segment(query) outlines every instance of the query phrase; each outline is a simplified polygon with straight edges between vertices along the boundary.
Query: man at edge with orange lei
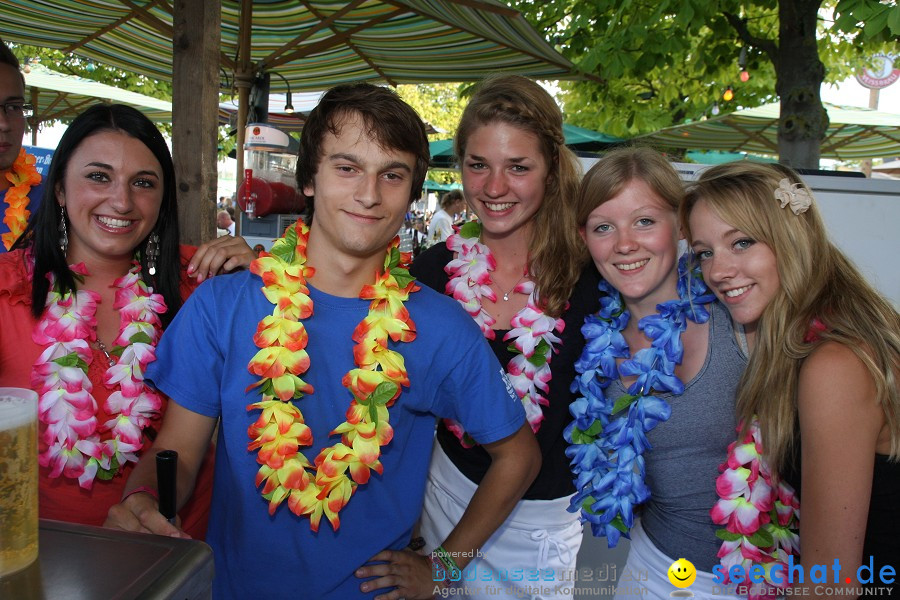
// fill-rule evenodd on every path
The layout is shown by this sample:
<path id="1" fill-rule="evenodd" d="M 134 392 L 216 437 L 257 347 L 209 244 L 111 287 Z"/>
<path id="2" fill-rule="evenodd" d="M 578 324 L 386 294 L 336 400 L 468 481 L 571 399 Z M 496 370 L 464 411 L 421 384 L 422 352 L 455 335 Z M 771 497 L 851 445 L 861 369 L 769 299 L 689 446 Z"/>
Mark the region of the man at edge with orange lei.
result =
<path id="1" fill-rule="evenodd" d="M 9 48 L 0 39 L 0 212 L 0 253 L 5 253 L 25 228 L 29 215 L 36 209 L 42 194 L 41 177 L 34 166 L 34 157 L 27 154 L 21 146 L 30 107 L 25 102 L 25 81 L 20 71 L 19 61 Z"/>

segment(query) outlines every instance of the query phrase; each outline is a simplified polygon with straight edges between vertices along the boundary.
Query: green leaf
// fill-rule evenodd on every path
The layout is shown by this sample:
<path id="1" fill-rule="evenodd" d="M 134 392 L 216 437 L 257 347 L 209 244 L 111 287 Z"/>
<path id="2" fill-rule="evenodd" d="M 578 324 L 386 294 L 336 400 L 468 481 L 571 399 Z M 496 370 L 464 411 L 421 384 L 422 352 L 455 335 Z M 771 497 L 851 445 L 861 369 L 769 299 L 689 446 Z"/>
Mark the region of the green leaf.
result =
<path id="1" fill-rule="evenodd" d="M 130 337 L 129 342 L 135 343 L 152 344 L 152 340 L 149 335 L 144 332 L 139 332 Z"/>
<path id="2" fill-rule="evenodd" d="M 88 366 L 84 360 L 80 358 L 76 352 L 71 352 L 71 353 L 53 360 L 53 362 L 63 367 L 77 367 L 87 373 Z"/>
<path id="3" fill-rule="evenodd" d="M 900 36 L 900 5 L 894 7 L 889 9 L 889 13 L 887 21 L 889 27 L 892 35 L 896 36 Z"/>
<path id="4" fill-rule="evenodd" d="M 297 239 L 297 233 L 293 226 L 286 229 L 283 237 L 276 240 L 272 247 L 271 254 L 290 264 L 293 262 L 296 249 Z"/>
<path id="5" fill-rule="evenodd" d="M 592 436 L 578 428 L 574 427 L 571 433 L 572 443 L 574 444 L 587 445 L 592 444 L 596 440 L 596 436 Z"/>
<path id="6" fill-rule="evenodd" d="M 367 400 L 370 406 L 380 405 L 384 405 L 396 395 L 399 386 L 395 383 L 390 381 L 386 381 L 378 384 L 373 392 L 368 396 Z"/>
<path id="7" fill-rule="evenodd" d="M 721 539 L 725 541 L 736 541 L 742 538 L 743 536 L 737 533 L 733 533 L 724 528 L 716 530 L 716 536 Z"/>
<path id="8" fill-rule="evenodd" d="M 581 508 L 585 510 L 590 513 L 595 512 L 590 508 L 597 500 L 591 496 L 587 496 L 581 503 Z"/>
<path id="9" fill-rule="evenodd" d="M 390 272 L 396 281 L 399 288 L 404 289 L 410 282 L 415 281 L 415 277 L 412 276 L 407 269 L 393 268 Z"/>
<path id="10" fill-rule="evenodd" d="M 614 405 L 611 415 L 615 415 L 624 409 L 629 407 L 632 403 L 638 399 L 638 396 L 632 395 L 626 393 L 619 397 Z"/>
<path id="11" fill-rule="evenodd" d="M 386 256 L 386 261 L 385 268 L 392 272 L 396 266 L 400 264 L 400 260 L 401 258 L 399 248 L 395 247 L 392 247 L 389 256 Z"/>
<path id="12" fill-rule="evenodd" d="M 469 221 L 462 226 L 460 230 L 460 236 L 467 238 L 475 238 L 480 237 L 481 229 L 481 225 L 474 221 Z"/>
<path id="13" fill-rule="evenodd" d="M 773 545 L 774 541 L 771 533 L 760 527 L 749 539 L 749 542 L 755 546 L 762 548 L 768 547 Z"/>
<path id="14" fill-rule="evenodd" d="M 373 402 L 368 404 L 368 408 L 369 422 L 372 423 L 378 423 L 377 409 L 377 404 Z"/>
<path id="15" fill-rule="evenodd" d="M 602 422 L 599 420 L 595 420 L 591 425 L 587 431 L 585 432 L 587 435 L 596 436 L 602 432 L 603 428 Z"/>
<path id="16" fill-rule="evenodd" d="M 97 474 L 97 478 L 101 480 L 111 480 L 117 473 L 119 469 L 119 464 L 116 455 L 113 455 L 110 460 L 110 468 L 106 469 L 98 468 Z"/>
<path id="17" fill-rule="evenodd" d="M 629 529 L 624 522 L 621 517 L 621 515 L 618 515 L 609 523 L 614 527 L 623 533 L 628 533 Z"/>
<path id="18" fill-rule="evenodd" d="M 537 367 L 541 367 L 547 363 L 547 359 L 544 353 L 535 352 L 532 356 L 527 358 L 528 362 Z"/>

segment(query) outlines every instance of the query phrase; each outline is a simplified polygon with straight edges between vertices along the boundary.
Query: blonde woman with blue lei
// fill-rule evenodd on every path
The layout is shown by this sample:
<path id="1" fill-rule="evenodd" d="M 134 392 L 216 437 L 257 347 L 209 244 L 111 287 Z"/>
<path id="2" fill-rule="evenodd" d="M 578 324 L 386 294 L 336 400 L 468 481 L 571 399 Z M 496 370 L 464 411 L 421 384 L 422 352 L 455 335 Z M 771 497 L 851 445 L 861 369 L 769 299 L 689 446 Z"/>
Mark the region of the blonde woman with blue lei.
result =
<path id="1" fill-rule="evenodd" d="M 680 250 L 681 231 L 676 213 L 684 191 L 677 173 L 663 156 L 648 148 L 628 148 L 610 152 L 586 173 L 576 205 L 576 219 L 582 237 L 603 280 L 600 285 L 600 311 L 588 317 L 582 329 L 587 343 L 575 370 L 579 373 L 573 386 L 580 396 L 570 408 L 575 420 L 565 431 L 577 490 L 571 509 L 580 512 L 597 536 L 605 536 L 611 548 L 624 536 L 632 539 L 627 564 L 620 574 L 616 597 L 667 598 L 675 588 L 666 574 L 675 559 L 688 559 L 697 573 L 690 590 L 695 597 L 712 598 L 715 585 L 711 571 L 718 562 L 719 540 L 708 512 L 716 500 L 716 476 L 735 431 L 734 397 L 745 360 L 726 310 L 715 299 L 696 272 L 690 273 Z"/>

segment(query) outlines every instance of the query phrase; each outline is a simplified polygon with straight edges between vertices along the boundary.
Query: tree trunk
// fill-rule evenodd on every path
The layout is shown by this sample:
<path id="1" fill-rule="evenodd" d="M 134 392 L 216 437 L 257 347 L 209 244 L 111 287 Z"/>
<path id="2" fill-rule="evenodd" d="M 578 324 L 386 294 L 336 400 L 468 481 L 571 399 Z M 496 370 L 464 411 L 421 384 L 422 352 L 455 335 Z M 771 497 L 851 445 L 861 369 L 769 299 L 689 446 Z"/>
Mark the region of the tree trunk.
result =
<path id="1" fill-rule="evenodd" d="M 828 116 L 821 102 L 820 90 L 825 74 L 825 68 L 819 58 L 816 37 L 817 12 L 822 0 L 779 0 L 779 39 L 776 66 L 776 91 L 780 98 L 780 117 L 778 135 L 779 158 L 781 163 L 795 168 L 819 169 L 820 146 L 829 124 Z"/>
<path id="2" fill-rule="evenodd" d="M 216 238 L 215 219 L 217 182 L 217 157 L 218 95 L 220 44 L 220 0 L 205 0 L 201 3 L 190 0 L 176 0 L 173 6 L 174 28 L 173 51 L 173 157 L 175 166 L 179 213 L 180 242 L 195 245 Z"/>

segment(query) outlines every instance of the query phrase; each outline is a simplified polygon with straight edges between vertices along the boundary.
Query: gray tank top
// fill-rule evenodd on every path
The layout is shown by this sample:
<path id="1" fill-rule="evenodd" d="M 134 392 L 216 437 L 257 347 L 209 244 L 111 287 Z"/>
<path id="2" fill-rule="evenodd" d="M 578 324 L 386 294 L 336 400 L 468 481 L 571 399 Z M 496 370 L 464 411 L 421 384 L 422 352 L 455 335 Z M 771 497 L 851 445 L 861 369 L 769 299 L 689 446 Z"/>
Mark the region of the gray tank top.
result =
<path id="1" fill-rule="evenodd" d="M 645 454 L 646 481 L 651 490 L 651 498 L 639 512 L 644 530 L 657 548 L 672 559 L 685 558 L 694 564 L 696 569 L 709 572 L 720 561 L 716 556 L 722 542 L 714 533 L 721 527 L 712 522 L 709 512 L 717 500 L 715 481 L 719 474 L 718 467 L 726 458 L 727 447 L 736 438 L 735 396 L 739 379 L 746 365 L 747 359 L 738 344 L 726 309 L 716 302 L 710 308 L 709 342 L 706 359 L 698 374 L 686 386 L 681 396 L 661 395 L 672 407 L 671 417 L 647 435 L 653 449 Z M 617 398 L 625 392 L 619 380 L 611 384 L 607 391 L 609 397 Z"/>

